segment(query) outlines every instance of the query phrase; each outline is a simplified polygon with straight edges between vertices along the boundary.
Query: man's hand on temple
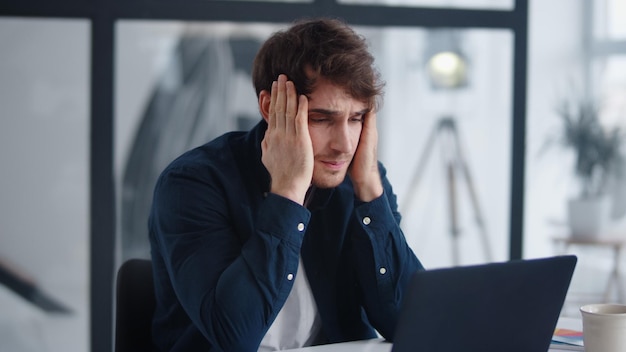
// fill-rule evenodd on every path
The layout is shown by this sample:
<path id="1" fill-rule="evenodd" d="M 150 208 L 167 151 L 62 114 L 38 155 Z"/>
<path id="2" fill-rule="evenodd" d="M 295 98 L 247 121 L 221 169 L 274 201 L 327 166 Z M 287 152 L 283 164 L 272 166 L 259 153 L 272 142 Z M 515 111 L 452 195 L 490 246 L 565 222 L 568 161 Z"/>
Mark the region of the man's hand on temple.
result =
<path id="1" fill-rule="evenodd" d="M 353 183 L 355 194 L 360 201 L 368 202 L 374 200 L 383 194 L 383 188 L 378 168 L 377 147 L 378 137 L 376 123 L 376 112 L 370 111 L 364 116 L 363 127 L 359 143 L 356 151 L 349 171 L 349 175 Z"/>
<path id="2" fill-rule="evenodd" d="M 303 205 L 306 192 L 310 185 L 313 171 L 313 149 L 308 127 L 308 99 L 303 95 L 298 96 L 293 81 L 288 81 L 286 75 L 281 75 L 272 83 L 268 127 L 262 143 L 262 161 L 271 176 L 271 186 L 270 191 Z"/>

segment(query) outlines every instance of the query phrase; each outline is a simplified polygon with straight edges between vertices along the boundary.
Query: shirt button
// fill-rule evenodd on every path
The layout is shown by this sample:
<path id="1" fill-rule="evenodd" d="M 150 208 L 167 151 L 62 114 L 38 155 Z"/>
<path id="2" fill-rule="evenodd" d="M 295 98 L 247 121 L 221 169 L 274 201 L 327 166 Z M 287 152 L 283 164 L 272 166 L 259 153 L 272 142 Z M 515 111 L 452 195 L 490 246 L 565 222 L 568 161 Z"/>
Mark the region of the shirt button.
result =
<path id="1" fill-rule="evenodd" d="M 297 226 L 298 231 L 302 232 L 304 230 L 305 226 L 303 223 L 299 223 Z"/>
<path id="2" fill-rule="evenodd" d="M 385 267 L 381 267 L 379 270 L 380 274 L 382 275 L 386 274 L 387 271 Z"/>
<path id="3" fill-rule="evenodd" d="M 292 280 L 293 280 L 294 275 L 291 273 L 290 272 L 287 276 L 287 280 L 291 281 Z"/>
<path id="4" fill-rule="evenodd" d="M 369 225 L 371 222 L 371 218 L 366 216 L 367 217 L 364 217 L 362 221 L 364 223 L 362 224 Z"/>

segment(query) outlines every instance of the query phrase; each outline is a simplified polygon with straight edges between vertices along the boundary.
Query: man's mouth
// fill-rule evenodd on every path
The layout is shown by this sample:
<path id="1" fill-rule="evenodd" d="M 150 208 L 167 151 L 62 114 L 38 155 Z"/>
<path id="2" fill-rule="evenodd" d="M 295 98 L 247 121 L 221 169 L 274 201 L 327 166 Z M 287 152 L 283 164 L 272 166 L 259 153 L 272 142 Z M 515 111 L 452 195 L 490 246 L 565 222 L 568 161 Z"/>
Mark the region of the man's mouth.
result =
<path id="1" fill-rule="evenodd" d="M 325 160 L 327 161 L 320 161 L 328 168 L 334 170 L 339 170 L 343 169 L 348 162 L 346 161 L 331 161 Z"/>

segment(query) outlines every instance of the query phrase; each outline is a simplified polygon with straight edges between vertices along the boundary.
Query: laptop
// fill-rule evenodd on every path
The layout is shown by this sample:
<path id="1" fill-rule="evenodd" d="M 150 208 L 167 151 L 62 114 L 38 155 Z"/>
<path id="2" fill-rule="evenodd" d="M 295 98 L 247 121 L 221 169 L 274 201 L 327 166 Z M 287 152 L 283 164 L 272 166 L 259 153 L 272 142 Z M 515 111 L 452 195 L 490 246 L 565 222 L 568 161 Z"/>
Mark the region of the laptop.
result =
<path id="1" fill-rule="evenodd" d="M 568 255 L 540 259 L 516 260 L 506 262 L 419 271 L 413 275 L 404 296 L 391 352 L 547 352 L 571 281 L 577 260 L 576 256 Z"/>

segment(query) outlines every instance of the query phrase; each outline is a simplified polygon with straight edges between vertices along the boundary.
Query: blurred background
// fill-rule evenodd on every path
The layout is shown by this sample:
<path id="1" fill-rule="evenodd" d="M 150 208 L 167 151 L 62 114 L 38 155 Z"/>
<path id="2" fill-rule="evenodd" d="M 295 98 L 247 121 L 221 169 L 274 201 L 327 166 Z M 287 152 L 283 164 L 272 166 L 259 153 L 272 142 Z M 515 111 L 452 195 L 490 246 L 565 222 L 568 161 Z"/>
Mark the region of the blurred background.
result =
<path id="1" fill-rule="evenodd" d="M 563 315 L 577 316 L 580 304 L 607 300 L 626 304 L 625 285 L 618 271 L 626 267 L 619 252 L 626 239 L 626 169 L 624 165 L 626 118 L 626 2 L 622 0 L 389 0 L 348 0 L 338 4 L 358 6 L 409 7 L 426 10 L 452 9 L 460 22 L 438 26 L 435 18 L 425 26 L 387 19 L 380 25 L 355 23 L 355 29 L 367 39 L 386 84 L 385 101 L 379 113 L 380 159 L 386 166 L 403 215 L 402 227 L 409 243 L 426 267 L 432 268 L 573 253 L 580 257 Z M 149 258 L 146 222 L 156 176 L 174 157 L 225 132 L 250 128 L 261 119 L 250 78 L 251 62 L 262 41 L 289 21 L 242 21 L 240 15 L 226 13 L 211 21 L 153 19 L 116 19 L 110 43 L 113 67 L 112 106 L 104 106 L 111 121 L 104 124 L 92 118 L 102 107 L 92 94 L 102 88 L 92 74 L 92 64 L 103 59 L 92 48 L 101 28 L 87 19 L 45 15 L 45 10 L 33 16 L 5 15 L 0 5 L 0 301 L 0 351 L 81 351 L 110 350 L 115 270 L 128 258 Z M 567 139 L 582 110 L 588 112 L 584 131 L 598 130 L 607 147 L 595 158 L 603 161 L 586 176 L 579 173 L 580 145 Z M 603 200 L 599 224 L 578 234 L 569 223 L 571 202 L 582 195 Z M 463 25 L 472 13 L 514 13 L 522 4 L 521 24 Z M 589 180 L 597 190 L 590 196 L 582 191 Z M 93 142 L 112 137 L 102 152 Z"/>

